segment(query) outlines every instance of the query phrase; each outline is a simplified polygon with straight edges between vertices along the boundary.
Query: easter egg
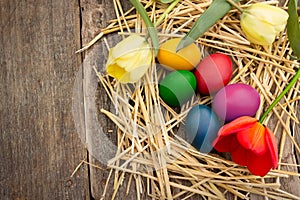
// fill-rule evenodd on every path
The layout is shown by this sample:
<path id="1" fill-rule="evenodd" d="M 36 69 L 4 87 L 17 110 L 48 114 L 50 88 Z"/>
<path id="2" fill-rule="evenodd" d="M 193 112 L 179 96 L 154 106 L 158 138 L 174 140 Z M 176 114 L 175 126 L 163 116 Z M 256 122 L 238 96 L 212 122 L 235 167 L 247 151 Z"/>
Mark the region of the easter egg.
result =
<path id="1" fill-rule="evenodd" d="M 217 117 L 210 107 L 203 105 L 196 105 L 190 110 L 188 114 L 185 122 L 186 126 L 186 135 L 187 141 L 191 144 L 202 153 L 206 153 L 210 152 L 213 148 L 212 144 L 215 139 L 216 139 L 218 131 L 219 130 L 221 125 Z"/>
<path id="2" fill-rule="evenodd" d="M 213 99 L 212 107 L 216 114 L 223 120 L 227 122 L 231 121 L 239 117 L 244 116 L 251 116 L 251 117 L 255 115 L 259 107 L 260 103 L 260 97 L 258 92 L 254 88 L 249 85 L 241 83 L 237 83 L 235 84 L 231 84 L 226 86 L 217 92 Z"/>
<path id="3" fill-rule="evenodd" d="M 222 88 L 229 83 L 230 80 L 232 75 L 232 63 L 230 57 L 224 54 L 220 53 L 216 53 L 208 56 L 203 59 L 198 65 L 194 73 L 196 77 L 197 81 L 197 89 L 199 93 L 207 95 L 216 93 L 218 90 Z"/>
<path id="4" fill-rule="evenodd" d="M 179 106 L 183 104 L 187 101 L 195 94 L 196 86 L 196 79 L 193 73 L 189 71 L 185 70 L 177 70 L 170 73 L 163 78 L 159 84 L 159 94 L 163 101 L 169 105 L 170 106 Z"/>
<path id="5" fill-rule="evenodd" d="M 158 62 L 165 68 L 169 70 L 193 70 L 199 62 L 201 58 L 201 54 L 200 50 L 197 45 L 193 43 L 186 47 L 176 52 L 177 45 L 178 45 L 181 39 L 179 38 L 175 38 L 169 40 L 165 42 L 160 46 L 158 51 L 157 58 Z"/>

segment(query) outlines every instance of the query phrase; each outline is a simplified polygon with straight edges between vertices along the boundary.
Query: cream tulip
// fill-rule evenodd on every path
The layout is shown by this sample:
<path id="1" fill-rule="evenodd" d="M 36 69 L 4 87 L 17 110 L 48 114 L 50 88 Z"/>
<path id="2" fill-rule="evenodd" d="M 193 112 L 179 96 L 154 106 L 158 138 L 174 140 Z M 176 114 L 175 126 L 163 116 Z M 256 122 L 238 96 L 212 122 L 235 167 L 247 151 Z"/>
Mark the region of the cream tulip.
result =
<path id="1" fill-rule="evenodd" d="M 106 65 L 106 70 L 109 75 L 117 79 L 122 83 L 133 83 L 137 81 L 144 75 L 151 64 L 153 57 L 152 51 L 149 45 L 146 41 L 145 38 L 140 36 L 136 34 L 133 34 L 126 38 L 120 42 L 114 47 L 110 49 L 108 59 Z"/>
<path id="2" fill-rule="evenodd" d="M 278 7 L 261 3 L 256 3 L 251 5 L 246 9 L 242 13 L 240 21 L 241 27 L 247 38 L 251 43 L 262 45 L 270 45 L 274 42 L 276 37 L 279 33 L 283 31 L 287 23 L 288 13 L 284 10 Z"/>

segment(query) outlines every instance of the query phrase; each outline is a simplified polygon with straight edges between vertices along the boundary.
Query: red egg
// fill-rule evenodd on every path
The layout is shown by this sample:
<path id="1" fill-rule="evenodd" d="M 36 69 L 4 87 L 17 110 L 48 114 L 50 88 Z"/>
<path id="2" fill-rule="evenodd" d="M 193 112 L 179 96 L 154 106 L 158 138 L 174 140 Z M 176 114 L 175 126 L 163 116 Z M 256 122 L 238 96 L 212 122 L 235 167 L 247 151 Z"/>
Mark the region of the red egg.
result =
<path id="1" fill-rule="evenodd" d="M 197 90 L 202 94 L 208 95 L 209 94 L 213 94 L 228 84 L 231 78 L 232 74 L 232 62 L 229 56 L 226 55 L 221 53 L 216 53 L 208 56 L 203 59 L 198 65 L 194 73 L 197 80 Z"/>

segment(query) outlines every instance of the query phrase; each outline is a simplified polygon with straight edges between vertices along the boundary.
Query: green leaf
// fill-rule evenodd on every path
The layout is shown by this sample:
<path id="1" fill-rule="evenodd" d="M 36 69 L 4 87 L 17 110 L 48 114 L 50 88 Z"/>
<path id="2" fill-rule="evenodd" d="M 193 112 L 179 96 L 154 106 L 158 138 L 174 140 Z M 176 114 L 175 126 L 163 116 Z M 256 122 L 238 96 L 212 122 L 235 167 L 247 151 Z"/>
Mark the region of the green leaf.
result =
<path id="1" fill-rule="evenodd" d="M 160 0 L 161 3 L 169 3 L 175 1 L 173 0 Z"/>
<path id="2" fill-rule="evenodd" d="M 131 3 L 136 9 L 141 16 L 147 27 L 148 32 L 151 39 L 152 43 L 155 53 L 156 56 L 158 51 L 159 45 L 159 43 L 157 31 L 150 19 L 145 9 L 141 3 L 137 0 L 130 0 Z"/>
<path id="3" fill-rule="evenodd" d="M 189 45 L 199 38 L 200 37 L 212 26 L 228 12 L 232 7 L 232 5 L 226 0 L 214 0 L 211 4 L 197 20 L 196 22 L 187 34 L 187 35 L 184 36 L 180 42 L 177 47 L 177 51 Z M 234 3 L 236 3 L 240 0 L 233 0 Z"/>
<path id="4" fill-rule="evenodd" d="M 290 45 L 295 55 L 299 60 L 300 58 L 300 25 L 298 20 L 297 5 L 297 0 L 290 0 L 289 3 L 288 7 L 288 11 L 289 17 L 287 23 L 287 30 L 288 38 L 290 42 Z"/>

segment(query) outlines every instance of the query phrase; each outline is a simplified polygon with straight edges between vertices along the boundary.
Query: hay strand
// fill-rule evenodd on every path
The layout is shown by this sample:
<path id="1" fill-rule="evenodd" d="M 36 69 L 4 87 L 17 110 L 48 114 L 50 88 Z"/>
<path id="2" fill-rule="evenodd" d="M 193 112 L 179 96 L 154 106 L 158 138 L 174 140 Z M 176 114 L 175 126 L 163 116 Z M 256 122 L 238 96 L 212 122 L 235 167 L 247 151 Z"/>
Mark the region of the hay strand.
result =
<path id="1" fill-rule="evenodd" d="M 274 199 L 281 199 L 286 198 L 297 199 L 298 197 L 280 189 L 279 179 L 294 176 L 300 177 L 299 173 L 281 170 L 281 166 L 290 166 L 299 167 L 298 163 L 283 163 L 282 158 L 287 139 L 291 141 L 298 153 L 300 153 L 300 148 L 290 129 L 291 124 L 298 123 L 296 106 L 299 100 L 299 83 L 287 94 L 268 117 L 267 122 L 272 118 L 276 118 L 277 122 L 273 125 L 275 134 L 279 140 L 279 154 L 280 160 L 278 169 L 272 171 L 263 178 L 249 174 L 248 170 L 216 154 L 203 154 L 197 151 L 180 136 L 180 126 L 184 126 L 184 120 L 190 108 L 197 103 L 208 104 L 212 101 L 209 97 L 197 96 L 182 106 L 180 114 L 168 106 L 159 98 L 157 84 L 166 73 L 157 67 L 154 61 L 146 75 L 132 87 L 118 83 L 95 69 L 98 78 L 115 108 L 115 112 L 100 109 L 117 126 L 118 150 L 115 156 L 108 162 L 108 166 L 111 170 L 109 178 L 114 177 L 114 198 L 117 190 L 122 185 L 125 175 L 129 173 L 129 181 L 126 192 L 129 192 L 129 185 L 134 184 L 137 192 L 137 199 L 141 199 L 141 193 L 146 192 L 152 199 L 185 199 L 198 194 L 205 199 L 226 199 L 225 197 L 229 192 L 236 198 L 249 199 L 249 194 L 255 194 Z M 258 90 L 262 97 L 261 106 L 257 114 L 257 118 L 283 89 L 299 67 L 299 62 L 290 60 L 290 53 L 289 44 L 285 31 L 279 36 L 270 48 L 250 44 L 246 39 L 239 25 L 239 13 L 238 9 L 233 9 L 221 20 L 197 40 L 197 44 L 204 50 L 220 51 L 231 56 L 236 68 L 231 83 L 240 82 L 250 84 Z M 156 1 L 141 0 L 152 20 L 160 32 L 159 36 L 162 42 L 172 37 L 180 37 L 190 29 L 193 23 L 212 2 L 208 0 L 185 0 L 177 1 L 169 7 Z M 145 35 L 143 22 L 138 15 L 132 14 L 133 8 L 124 12 L 119 0 L 114 0 L 117 19 L 111 21 L 107 28 L 102 30 L 100 34 L 78 52 L 84 51 L 104 36 L 114 32 L 120 32 L 120 36 L 130 34 L 130 29 L 134 27 L 139 34 Z M 277 1 L 270 1 L 269 4 L 277 4 Z M 103 195 L 104 198 L 107 190 L 105 188 Z M 129 105 L 129 100 L 134 103 Z M 242 7 L 248 6 L 250 2 Z"/>

